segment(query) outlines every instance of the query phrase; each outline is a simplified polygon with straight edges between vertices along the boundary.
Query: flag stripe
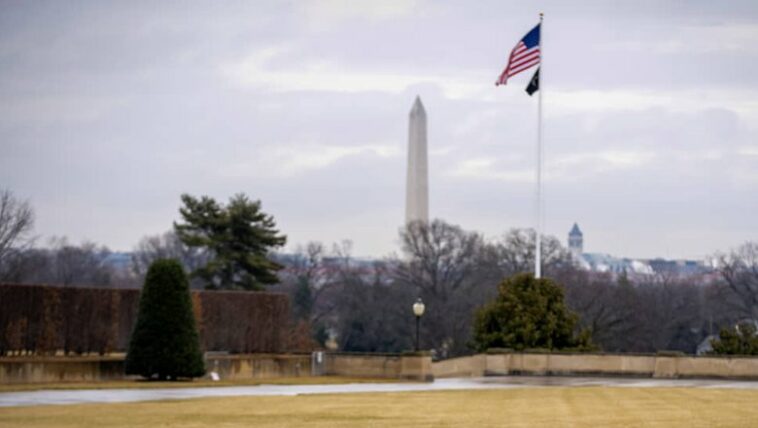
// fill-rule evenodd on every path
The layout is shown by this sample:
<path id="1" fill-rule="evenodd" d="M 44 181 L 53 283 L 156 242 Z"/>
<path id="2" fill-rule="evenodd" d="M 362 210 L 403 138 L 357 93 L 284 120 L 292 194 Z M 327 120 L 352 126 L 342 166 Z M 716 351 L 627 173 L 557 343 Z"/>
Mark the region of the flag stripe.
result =
<path id="1" fill-rule="evenodd" d="M 508 76 L 512 76 L 537 64 L 540 62 L 538 57 L 520 63 L 511 67 L 508 71 Z"/>
<path id="2" fill-rule="evenodd" d="M 524 43 L 522 42 L 518 42 L 520 43 L 516 46 L 512 52 L 512 55 L 517 54 L 527 49 Z"/>
<path id="3" fill-rule="evenodd" d="M 533 62 L 527 63 L 517 68 L 510 70 L 507 77 L 511 77 L 532 67 L 540 63 L 538 62 L 540 61 L 535 61 Z"/>
<path id="4" fill-rule="evenodd" d="M 535 65 L 540 64 L 538 63 L 532 63 L 534 64 L 529 64 L 529 65 L 518 70 L 511 72 L 512 73 L 507 76 L 509 78 L 518 74 L 529 69 Z"/>
<path id="5" fill-rule="evenodd" d="M 539 62 L 540 56 L 540 52 L 538 48 L 526 54 L 513 59 L 509 68 L 517 68 L 522 64 L 534 60 L 538 60 Z"/>

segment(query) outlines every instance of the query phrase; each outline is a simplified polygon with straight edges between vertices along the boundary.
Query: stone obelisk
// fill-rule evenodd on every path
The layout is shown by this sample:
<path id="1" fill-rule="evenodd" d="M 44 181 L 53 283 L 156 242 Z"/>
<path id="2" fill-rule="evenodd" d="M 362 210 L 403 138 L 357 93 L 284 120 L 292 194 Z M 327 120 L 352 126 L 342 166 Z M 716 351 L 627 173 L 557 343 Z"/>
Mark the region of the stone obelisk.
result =
<path id="1" fill-rule="evenodd" d="M 427 151 L 427 124 L 426 113 L 419 97 L 417 96 L 410 112 L 409 123 L 408 160 L 406 195 L 406 224 L 418 220 L 428 223 L 428 174 Z"/>

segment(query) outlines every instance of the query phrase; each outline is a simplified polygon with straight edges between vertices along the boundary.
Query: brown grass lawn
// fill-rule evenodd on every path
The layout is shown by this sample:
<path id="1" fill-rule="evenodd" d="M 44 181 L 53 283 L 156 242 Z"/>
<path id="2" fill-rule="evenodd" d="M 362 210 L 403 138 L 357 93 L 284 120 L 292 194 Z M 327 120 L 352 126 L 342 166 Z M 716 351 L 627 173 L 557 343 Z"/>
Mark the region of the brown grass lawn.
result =
<path id="1" fill-rule="evenodd" d="M 97 404 L 16 408 L 0 408 L 0 427 L 195 427 L 208 426 L 228 428 L 239 427 L 399 427 L 594 427 L 758 427 L 758 391 L 720 389 L 678 388 L 551 387 L 520 389 L 464 391 L 385 393 L 318 395 L 287 397 L 242 397 L 117 404 Z"/>

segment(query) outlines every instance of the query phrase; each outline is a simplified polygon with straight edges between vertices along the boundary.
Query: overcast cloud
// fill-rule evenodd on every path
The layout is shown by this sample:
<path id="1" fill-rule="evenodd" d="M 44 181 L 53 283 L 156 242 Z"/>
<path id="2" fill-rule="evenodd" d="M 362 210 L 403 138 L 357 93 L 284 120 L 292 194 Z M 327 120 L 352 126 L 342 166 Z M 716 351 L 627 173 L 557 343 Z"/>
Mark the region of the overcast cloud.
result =
<path id="1" fill-rule="evenodd" d="M 36 234 L 93 240 L 116 250 L 130 250 L 143 235 L 165 232 L 178 217 L 179 194 L 209 195 L 223 201 L 239 191 L 259 200 L 289 238 L 289 249 L 312 239 L 329 243 L 350 238 L 356 255 L 381 256 L 398 250 L 397 231 L 403 220 L 408 113 L 416 95 L 421 95 L 429 117 L 430 214 L 494 238 L 511 227 L 533 226 L 536 100 L 523 92 L 531 73 L 516 76 L 505 88 L 493 86 L 511 48 L 538 20 L 537 12 L 544 10 L 545 230 L 563 240 L 575 220 L 584 231 L 586 251 L 638 257 L 700 257 L 758 238 L 758 7 L 755 2 L 668 1 L 592 2 L 447 2 L 380 1 L 234 2 L 0 2 L 0 185 L 31 201 L 37 213 Z"/>

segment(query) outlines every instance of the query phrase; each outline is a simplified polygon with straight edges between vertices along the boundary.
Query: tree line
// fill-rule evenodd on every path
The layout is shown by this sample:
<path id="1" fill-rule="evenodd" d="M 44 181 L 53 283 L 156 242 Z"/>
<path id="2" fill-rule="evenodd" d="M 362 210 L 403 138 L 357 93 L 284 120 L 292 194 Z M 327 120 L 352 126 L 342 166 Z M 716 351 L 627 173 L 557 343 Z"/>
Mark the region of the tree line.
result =
<path id="1" fill-rule="evenodd" d="M 402 254 L 367 264 L 351 259 L 341 246 L 328 252 L 323 245 L 314 243 L 304 246 L 294 257 L 293 266 L 277 287 L 292 295 L 293 316 L 311 321 L 315 338 L 324 339 L 326 330 L 338 336 L 340 349 L 347 351 L 395 351 L 412 348 L 413 324 L 411 305 L 419 295 L 428 307 L 421 324 L 422 347 L 435 350 L 440 358 L 470 353 L 477 349 L 473 336 L 476 311 L 495 299 L 501 280 L 532 270 L 535 233 L 528 229 L 512 229 L 497 240 L 487 241 L 479 234 L 439 220 L 426 224 L 412 224 L 401 230 Z M 679 276 L 670 272 L 641 276 L 584 271 L 574 263 L 568 251 L 553 237 L 543 237 L 543 275 L 561 285 L 567 307 L 578 316 L 577 330 L 587 332 L 596 349 L 608 352 L 652 352 L 667 350 L 695 353 L 699 345 L 725 328 L 731 329 L 740 321 L 756 319 L 758 288 L 758 244 L 747 243 L 729 253 L 715 256 L 715 273 L 701 276 Z"/>
<path id="2" fill-rule="evenodd" d="M 474 334 L 475 313 L 498 295 L 498 285 L 506 278 L 531 271 L 535 245 L 535 231 L 514 228 L 495 240 L 487 240 L 480 234 L 437 219 L 428 223 L 412 223 L 400 229 L 401 254 L 369 261 L 353 258 L 348 241 L 330 246 L 314 242 L 303 245 L 290 255 L 279 252 L 287 238 L 277 230 L 273 217 L 263 212 L 259 201 L 253 201 L 240 193 L 223 205 L 208 197 L 182 196 L 181 220 L 167 233 L 142 238 L 132 253 L 129 270 L 116 270 L 105 261 L 110 251 L 91 243 L 72 245 L 62 238 L 46 249 L 36 248 L 30 233 L 34 218 L 31 208 L 6 191 L 1 194 L 0 220 L 4 225 L 0 229 L 0 282 L 139 287 L 151 262 L 161 258 L 176 258 L 189 274 L 192 288 L 282 291 L 290 296 L 293 326 L 309 333 L 316 347 L 336 344 L 342 351 L 395 352 L 413 348 L 415 328 L 411 305 L 420 296 L 428 308 L 421 321 L 421 344 L 441 358 L 469 353 L 476 349 Z M 671 271 L 642 276 L 592 272 L 580 269 L 556 237 L 543 236 L 543 274 L 561 286 L 567 307 L 578 316 L 577 328 L 587 332 L 597 348 L 610 352 L 649 352 L 671 350 L 693 353 L 705 339 L 742 321 L 758 319 L 758 244 L 749 242 L 730 252 L 714 256 L 714 275 L 680 277 Z"/>

